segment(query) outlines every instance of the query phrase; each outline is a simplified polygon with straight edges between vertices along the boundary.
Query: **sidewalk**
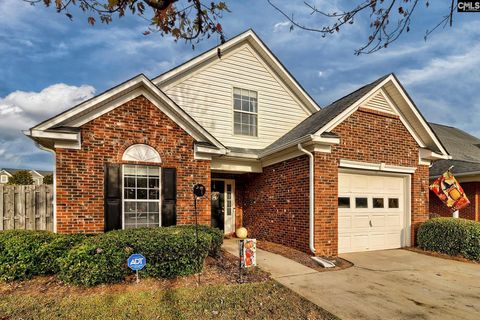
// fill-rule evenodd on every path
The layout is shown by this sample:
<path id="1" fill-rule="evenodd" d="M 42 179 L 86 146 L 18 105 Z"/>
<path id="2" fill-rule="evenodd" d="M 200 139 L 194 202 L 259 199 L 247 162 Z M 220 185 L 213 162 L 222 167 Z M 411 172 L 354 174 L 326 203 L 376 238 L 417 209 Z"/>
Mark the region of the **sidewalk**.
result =
<path id="1" fill-rule="evenodd" d="M 263 250 L 257 248 L 257 264 L 265 271 L 269 272 L 273 278 L 280 282 L 280 278 L 304 275 L 317 273 L 317 271 L 280 255 Z M 238 239 L 224 239 L 223 249 L 238 257 L 239 255 Z"/>

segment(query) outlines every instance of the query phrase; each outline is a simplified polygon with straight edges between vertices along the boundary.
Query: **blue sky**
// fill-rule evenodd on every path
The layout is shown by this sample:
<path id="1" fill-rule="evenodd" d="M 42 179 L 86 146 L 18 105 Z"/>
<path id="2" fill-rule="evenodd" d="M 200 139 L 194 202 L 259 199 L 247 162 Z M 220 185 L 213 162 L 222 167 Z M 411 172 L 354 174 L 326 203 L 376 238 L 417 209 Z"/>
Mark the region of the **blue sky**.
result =
<path id="1" fill-rule="evenodd" d="M 139 17 L 130 16 L 114 20 L 113 24 L 88 26 L 85 14 L 75 14 L 73 23 L 52 9 L 40 5 L 33 7 L 18 0 L 0 0 L 0 167 L 29 167 L 37 169 L 52 169 L 52 155 L 35 147 L 32 141 L 22 135 L 21 131 L 139 73 L 153 77 L 217 44 L 217 38 L 202 42 L 193 51 L 190 45 L 153 34 L 145 36 L 141 33 L 146 30 L 147 22 Z M 252 27 L 277 56 L 320 105 L 325 105 L 357 88 L 387 73 L 395 72 L 427 120 L 458 127 L 480 137 L 480 97 L 478 90 L 480 83 L 480 13 L 456 14 L 453 28 L 434 33 L 427 42 L 423 41 L 425 30 L 435 25 L 446 9 L 440 1 L 435 1 L 429 9 L 422 8 L 416 14 L 410 32 L 386 49 L 370 55 L 355 56 L 353 51 L 364 43 L 368 36 L 368 22 L 365 15 L 338 34 L 321 38 L 318 34 L 297 30 L 289 33 L 289 23 L 263 0 L 227 1 L 232 11 L 221 21 L 228 38 Z M 323 24 L 318 18 L 310 16 L 302 1 L 297 2 L 278 0 L 274 2 L 304 21 L 319 25 Z M 351 1 L 315 1 L 318 7 L 325 6 L 332 9 L 345 8 Z"/>

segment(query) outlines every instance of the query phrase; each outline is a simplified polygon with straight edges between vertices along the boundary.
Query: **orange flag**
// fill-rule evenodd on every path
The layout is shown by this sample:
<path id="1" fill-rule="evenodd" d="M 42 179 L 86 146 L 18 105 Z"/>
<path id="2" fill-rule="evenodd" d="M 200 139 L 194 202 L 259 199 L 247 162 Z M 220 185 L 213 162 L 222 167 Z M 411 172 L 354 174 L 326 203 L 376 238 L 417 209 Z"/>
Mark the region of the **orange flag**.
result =
<path id="1" fill-rule="evenodd" d="M 438 196 L 443 203 L 453 211 L 456 211 L 464 208 L 470 204 L 470 202 L 462 188 L 456 179 L 450 171 L 446 171 L 430 185 L 430 189 Z"/>

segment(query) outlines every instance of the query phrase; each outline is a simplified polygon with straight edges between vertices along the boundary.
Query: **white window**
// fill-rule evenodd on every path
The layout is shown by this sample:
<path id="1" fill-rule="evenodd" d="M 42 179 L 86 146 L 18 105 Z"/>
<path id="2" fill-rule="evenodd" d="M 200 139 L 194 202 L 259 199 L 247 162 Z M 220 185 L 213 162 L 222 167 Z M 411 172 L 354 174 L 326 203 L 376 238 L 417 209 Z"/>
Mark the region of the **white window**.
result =
<path id="1" fill-rule="evenodd" d="M 234 134 L 243 135 L 254 136 L 258 136 L 258 106 L 257 102 L 258 98 L 257 92 L 238 88 L 234 88 Z"/>
<path id="2" fill-rule="evenodd" d="M 124 228 L 157 227 L 161 225 L 160 212 L 160 167 L 155 166 L 135 165 L 123 165 L 123 200 Z"/>
<path id="3" fill-rule="evenodd" d="M 6 175 L 1 175 L 0 179 L 0 183 L 7 183 L 8 181 L 8 176 Z"/>

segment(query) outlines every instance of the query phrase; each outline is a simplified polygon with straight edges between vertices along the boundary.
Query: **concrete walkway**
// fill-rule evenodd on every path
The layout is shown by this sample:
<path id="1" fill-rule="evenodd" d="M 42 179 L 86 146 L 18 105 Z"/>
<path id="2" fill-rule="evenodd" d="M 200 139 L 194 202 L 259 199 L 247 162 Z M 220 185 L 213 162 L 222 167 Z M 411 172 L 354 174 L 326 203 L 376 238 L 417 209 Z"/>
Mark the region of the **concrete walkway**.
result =
<path id="1" fill-rule="evenodd" d="M 274 279 L 317 305 L 343 319 L 480 319 L 480 265 L 437 258 L 404 250 L 391 250 L 346 254 L 341 256 L 354 263 L 354 267 L 339 271 L 319 272 L 279 255 L 257 249 L 257 265 L 271 274 Z M 238 243 L 234 240 L 225 240 L 224 249 L 238 256 Z"/>

